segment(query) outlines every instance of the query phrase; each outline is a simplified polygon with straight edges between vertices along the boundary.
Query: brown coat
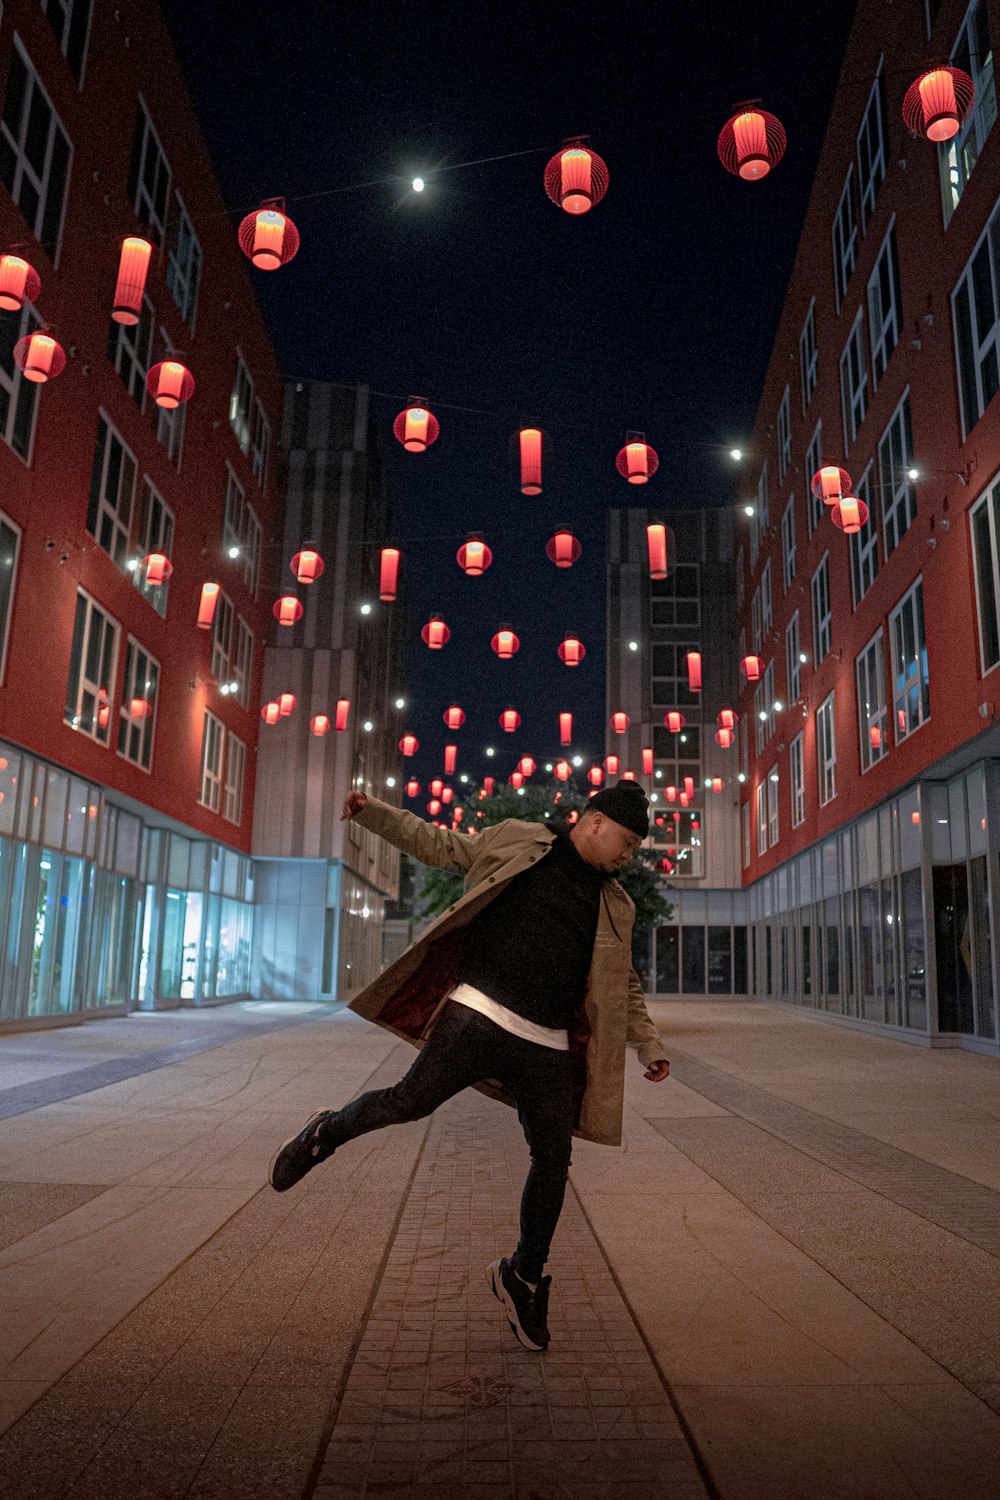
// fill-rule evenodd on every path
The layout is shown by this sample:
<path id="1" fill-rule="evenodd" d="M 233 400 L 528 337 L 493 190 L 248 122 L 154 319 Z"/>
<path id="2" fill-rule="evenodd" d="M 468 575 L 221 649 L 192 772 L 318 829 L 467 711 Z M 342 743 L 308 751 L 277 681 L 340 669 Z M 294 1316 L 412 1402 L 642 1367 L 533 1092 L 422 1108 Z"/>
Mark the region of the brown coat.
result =
<path id="1" fill-rule="evenodd" d="M 405 953 L 350 1002 L 350 1009 L 419 1047 L 426 1039 L 456 977 L 469 921 L 515 877 L 548 853 L 556 835 L 547 824 L 508 819 L 472 836 L 438 828 L 411 813 L 370 797 L 355 821 L 421 862 L 463 874 L 466 893 L 434 921 Z M 621 1144 L 625 1043 L 637 1046 L 640 1063 L 647 1064 L 666 1056 L 664 1045 L 647 1011 L 640 979 L 630 964 L 634 903 L 616 880 L 604 881 L 595 943 L 582 1006 L 569 1040 L 577 1062 L 578 1113 L 575 1136 L 605 1145 Z M 515 1103 L 497 1081 L 475 1085 L 480 1091 L 509 1104 Z"/>

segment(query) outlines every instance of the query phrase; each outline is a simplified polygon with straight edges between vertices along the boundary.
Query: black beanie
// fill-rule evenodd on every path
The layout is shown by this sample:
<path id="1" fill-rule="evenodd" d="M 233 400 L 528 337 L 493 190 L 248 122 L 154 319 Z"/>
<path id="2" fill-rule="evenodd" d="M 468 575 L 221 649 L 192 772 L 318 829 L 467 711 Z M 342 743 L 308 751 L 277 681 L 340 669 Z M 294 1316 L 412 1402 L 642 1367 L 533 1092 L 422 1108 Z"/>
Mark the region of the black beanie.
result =
<path id="1" fill-rule="evenodd" d="M 649 801 L 640 785 L 633 780 L 621 780 L 613 787 L 605 787 L 588 801 L 587 810 L 599 811 L 612 820 L 645 839 L 649 832 Z"/>

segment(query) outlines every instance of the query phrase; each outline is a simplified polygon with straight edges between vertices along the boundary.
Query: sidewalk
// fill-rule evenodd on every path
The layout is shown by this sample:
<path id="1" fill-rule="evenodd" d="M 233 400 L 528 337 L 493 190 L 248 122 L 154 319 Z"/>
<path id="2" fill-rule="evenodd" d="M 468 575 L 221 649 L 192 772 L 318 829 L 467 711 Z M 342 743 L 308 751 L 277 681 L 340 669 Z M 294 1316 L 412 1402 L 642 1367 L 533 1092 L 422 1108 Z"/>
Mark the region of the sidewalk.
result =
<path id="1" fill-rule="evenodd" d="M 672 1080 L 651 1086 L 629 1054 L 625 1144 L 619 1151 L 576 1141 L 569 1194 L 553 1248 L 552 1347 L 541 1357 L 519 1348 L 485 1282 L 486 1263 L 513 1247 L 527 1153 L 514 1112 L 469 1090 L 428 1119 L 355 1141 L 285 1196 L 265 1185 L 273 1146 L 315 1108 L 396 1081 L 414 1054 L 409 1047 L 339 1008 L 238 1007 L 101 1021 L 77 1029 L 0 1038 L 0 1178 L 0 1490 L 10 1500 L 74 1497 L 341 1497 L 380 1495 L 548 1500 L 579 1495 L 741 1500 L 978 1500 L 996 1496 L 1000 1433 L 1000 1062 L 961 1052 L 929 1051 L 838 1027 L 777 1006 L 692 1003 L 651 1007 L 670 1045 Z"/>

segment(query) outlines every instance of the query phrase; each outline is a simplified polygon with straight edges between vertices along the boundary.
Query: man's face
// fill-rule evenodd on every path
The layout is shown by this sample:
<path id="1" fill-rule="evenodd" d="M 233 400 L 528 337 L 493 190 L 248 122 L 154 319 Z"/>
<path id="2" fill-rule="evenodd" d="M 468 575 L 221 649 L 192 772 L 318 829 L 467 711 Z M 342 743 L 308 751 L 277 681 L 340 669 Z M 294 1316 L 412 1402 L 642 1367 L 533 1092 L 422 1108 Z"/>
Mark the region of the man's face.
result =
<path id="1" fill-rule="evenodd" d="M 642 837 L 602 814 L 596 812 L 591 814 L 594 824 L 592 829 L 590 861 L 608 874 L 618 874 L 629 864 L 642 843 Z"/>

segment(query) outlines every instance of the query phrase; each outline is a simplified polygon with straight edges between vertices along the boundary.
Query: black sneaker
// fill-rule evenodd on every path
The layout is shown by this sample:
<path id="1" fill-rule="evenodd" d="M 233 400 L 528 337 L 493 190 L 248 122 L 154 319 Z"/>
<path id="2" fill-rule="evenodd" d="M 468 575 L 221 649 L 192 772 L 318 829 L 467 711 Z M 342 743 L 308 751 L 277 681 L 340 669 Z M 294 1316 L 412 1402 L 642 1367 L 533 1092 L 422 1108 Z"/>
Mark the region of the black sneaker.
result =
<path id="1" fill-rule="evenodd" d="M 539 1352 L 547 1348 L 551 1337 L 546 1323 L 551 1276 L 543 1276 L 535 1291 L 518 1276 L 508 1258 L 499 1258 L 487 1268 L 487 1281 L 494 1294 L 502 1304 L 512 1330 L 519 1342 L 528 1349 Z"/>
<path id="2" fill-rule="evenodd" d="M 311 1116 L 302 1130 L 284 1142 L 272 1158 L 269 1168 L 269 1182 L 276 1191 L 285 1191 L 300 1181 L 312 1168 L 332 1155 L 336 1148 L 323 1145 L 319 1138 L 318 1132 L 320 1124 L 336 1112 L 331 1110 L 319 1110 Z"/>

